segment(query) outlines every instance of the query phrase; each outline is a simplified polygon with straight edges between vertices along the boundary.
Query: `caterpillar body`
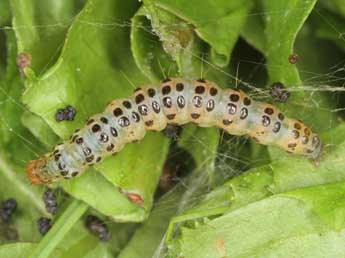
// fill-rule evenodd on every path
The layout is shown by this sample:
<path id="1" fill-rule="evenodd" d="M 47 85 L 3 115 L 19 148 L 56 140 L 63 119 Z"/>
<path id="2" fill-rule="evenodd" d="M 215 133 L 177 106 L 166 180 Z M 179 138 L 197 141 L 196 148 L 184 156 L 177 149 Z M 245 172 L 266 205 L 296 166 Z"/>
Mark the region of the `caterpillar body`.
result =
<path id="1" fill-rule="evenodd" d="M 161 131 L 169 124 L 175 124 L 180 125 L 192 122 L 202 127 L 209 127 L 216 126 L 233 135 L 249 135 L 260 144 L 277 146 L 289 152 L 306 156 L 315 159 L 321 154 L 322 144 L 318 136 L 298 120 L 288 118 L 273 105 L 254 101 L 247 96 L 244 92 L 230 88 L 222 90 L 213 82 L 202 79 L 196 80 L 187 80 L 180 78 L 170 78 L 163 81 L 159 87 L 151 85 L 135 89 L 133 98 L 115 100 L 109 103 L 104 112 L 93 116 L 88 119 L 84 128 L 76 130 L 69 140 L 55 147 L 53 151 L 36 160 L 30 161 L 27 167 L 27 175 L 32 184 L 48 184 L 61 179 L 69 179 L 80 175 L 87 167 L 99 162 L 105 157 L 120 151 L 126 143 L 142 139 L 148 131 Z"/>

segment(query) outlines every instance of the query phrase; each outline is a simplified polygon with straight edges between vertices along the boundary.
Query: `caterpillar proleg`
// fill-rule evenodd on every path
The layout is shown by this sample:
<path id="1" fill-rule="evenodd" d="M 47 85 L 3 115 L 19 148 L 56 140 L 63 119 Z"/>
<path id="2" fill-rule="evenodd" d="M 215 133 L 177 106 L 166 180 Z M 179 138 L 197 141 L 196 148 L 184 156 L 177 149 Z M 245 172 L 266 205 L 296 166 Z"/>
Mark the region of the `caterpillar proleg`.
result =
<path id="1" fill-rule="evenodd" d="M 163 81 L 160 86 L 150 85 L 136 89 L 132 98 L 115 100 L 108 104 L 104 112 L 93 116 L 88 119 L 84 128 L 76 130 L 69 140 L 55 147 L 52 152 L 47 154 L 36 160 L 30 161 L 27 167 L 27 175 L 32 184 L 48 184 L 61 179 L 69 179 L 80 175 L 87 167 L 99 162 L 106 157 L 119 151 L 128 143 L 142 139 L 148 131 L 161 131 L 169 124 L 181 125 L 191 122 L 201 127 L 209 127 L 216 126 L 233 135 L 249 135 L 260 144 L 276 146 L 291 153 L 302 155 L 315 159 L 321 154 L 322 144 L 318 136 L 298 120 L 286 117 L 278 108 L 270 104 L 254 101 L 241 91 L 229 88 L 222 90 L 213 82 L 202 79 L 196 80 L 187 80 L 180 78 L 170 78 Z"/>

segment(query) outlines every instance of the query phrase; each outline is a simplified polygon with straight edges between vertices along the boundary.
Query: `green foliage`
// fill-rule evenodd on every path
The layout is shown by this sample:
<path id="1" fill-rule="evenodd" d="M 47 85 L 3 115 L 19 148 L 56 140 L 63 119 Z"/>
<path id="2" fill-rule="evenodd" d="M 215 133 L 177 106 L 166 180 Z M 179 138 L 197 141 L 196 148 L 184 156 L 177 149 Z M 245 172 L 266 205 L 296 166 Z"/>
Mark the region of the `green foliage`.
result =
<path id="1" fill-rule="evenodd" d="M 342 0 L 325 1 L 321 0 L 255 0 L 221 0 L 185 1 L 148 0 L 140 1 L 100 0 L 45 1 L 4 0 L 0 5 L 0 201 L 14 196 L 19 206 L 9 224 L 0 221 L 0 257 L 70 258 L 115 257 L 127 258 L 144 257 L 343 257 L 345 253 L 344 244 L 345 220 L 344 212 L 345 178 L 344 168 L 345 130 L 343 123 L 344 96 L 341 92 L 345 77 L 343 66 L 345 42 L 342 32 L 345 22 L 345 10 Z M 277 81 L 283 82 L 292 92 L 291 100 L 278 106 L 285 112 L 311 125 L 314 131 L 322 133 L 321 137 L 325 144 L 323 156 L 317 166 L 304 158 L 291 156 L 275 148 L 265 148 L 243 138 L 225 137 L 215 128 L 198 128 L 192 124 L 184 127 L 176 145 L 161 133 L 148 133 L 142 142 L 127 145 L 118 155 L 108 158 L 79 178 L 54 185 L 63 189 L 66 194 L 59 196 L 59 212 L 53 219 L 54 226 L 43 238 L 39 235 L 35 221 L 41 216 L 53 217 L 45 212 L 42 196 L 45 187 L 29 185 L 24 173 L 27 162 L 48 151 L 58 142 L 64 140 L 91 115 L 102 111 L 108 101 L 130 95 L 135 87 L 143 84 L 156 83 L 166 76 L 182 76 L 188 78 L 206 77 L 225 88 L 230 86 L 242 89 L 260 100 L 272 102 L 268 96 L 268 85 Z M 190 161 L 184 172 L 187 176 L 157 200 L 155 193 L 162 171 L 166 169 L 165 163 L 176 156 L 185 161 L 187 157 L 179 153 L 188 153 Z M 108 243 L 102 243 L 86 229 L 84 223 L 85 212 L 100 215 L 111 230 L 112 238 Z M 77 115 L 74 121 L 60 122 L 55 121 L 55 111 L 68 105 L 76 107 Z M 24 52 L 32 54 L 31 65 L 19 71 L 15 57 Z M 132 193 L 145 200 L 142 206 L 128 198 Z M 15 229 L 19 237 L 9 240 L 8 229 Z M 299 55 L 297 64 L 289 63 L 289 57 L 293 54 Z"/>

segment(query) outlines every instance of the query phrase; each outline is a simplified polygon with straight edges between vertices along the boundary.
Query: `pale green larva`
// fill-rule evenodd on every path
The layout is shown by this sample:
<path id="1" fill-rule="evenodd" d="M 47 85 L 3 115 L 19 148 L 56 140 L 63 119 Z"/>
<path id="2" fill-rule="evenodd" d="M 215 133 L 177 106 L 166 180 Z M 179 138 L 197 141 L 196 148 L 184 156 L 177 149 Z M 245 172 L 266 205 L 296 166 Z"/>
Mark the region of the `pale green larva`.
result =
<path id="1" fill-rule="evenodd" d="M 114 100 L 108 105 L 103 113 L 95 115 L 89 118 L 84 128 L 75 131 L 69 141 L 55 147 L 53 151 L 36 160 L 30 161 L 27 170 L 29 180 L 34 184 L 47 184 L 62 179 L 68 179 L 78 176 L 89 166 L 101 161 L 105 157 L 120 151 L 128 143 L 142 139 L 148 130 L 155 131 L 161 131 L 169 124 L 176 124 L 180 125 L 191 122 L 203 127 L 217 126 L 234 135 L 248 135 L 261 144 L 277 146 L 289 152 L 306 156 L 315 159 L 320 155 L 322 147 L 319 137 L 315 134 L 300 121 L 285 117 L 276 107 L 266 103 L 256 102 L 252 100 L 242 91 L 231 89 L 222 90 L 215 83 L 201 79 L 192 81 L 179 78 L 171 78 L 163 81 L 159 87 L 153 86 L 147 86 L 136 89 L 132 98 Z"/>

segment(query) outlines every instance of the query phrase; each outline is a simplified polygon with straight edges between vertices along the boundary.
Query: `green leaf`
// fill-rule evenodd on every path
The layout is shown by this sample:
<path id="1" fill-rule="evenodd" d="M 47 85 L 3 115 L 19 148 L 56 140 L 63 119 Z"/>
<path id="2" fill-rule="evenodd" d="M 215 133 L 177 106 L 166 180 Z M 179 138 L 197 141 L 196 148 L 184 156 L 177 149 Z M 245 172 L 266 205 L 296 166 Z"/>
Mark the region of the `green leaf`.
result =
<path id="1" fill-rule="evenodd" d="M 266 24 L 265 28 L 266 42 L 266 52 L 268 57 L 267 66 L 271 82 L 279 81 L 287 85 L 301 85 L 301 83 L 297 68 L 289 63 L 289 56 L 294 53 L 293 47 L 296 36 L 299 30 L 308 16 L 315 4 L 317 0 L 307 1 L 300 1 L 296 0 L 286 1 L 281 0 L 275 1 L 264 0 L 265 20 Z"/>
<path id="2" fill-rule="evenodd" d="M 328 146 L 333 146 L 327 148 L 319 166 L 316 166 L 306 159 L 302 157 L 285 157 L 268 165 L 252 169 L 240 176 L 232 179 L 203 197 L 198 205 L 185 211 L 181 217 L 177 217 L 172 221 L 181 222 L 194 221 L 201 218 L 230 213 L 230 214 L 251 204 L 254 204 L 270 196 L 279 194 L 284 195 L 289 191 L 294 191 L 294 196 L 299 195 L 299 198 L 308 203 L 324 205 L 315 208 L 315 212 L 318 212 L 320 217 L 325 217 L 325 222 L 332 226 L 334 230 L 339 230 L 343 225 L 344 218 L 341 219 L 329 213 L 335 209 L 330 205 L 336 205 L 341 207 L 342 199 L 338 195 L 343 196 L 345 192 L 344 184 L 345 180 L 345 171 L 341 157 L 345 151 L 345 143 L 344 139 L 345 129 L 345 125 L 341 125 L 326 134 L 322 137 Z M 179 243 L 181 240 L 181 235 L 174 241 L 173 250 L 179 250 Z M 315 186 L 316 191 L 304 193 L 304 190 Z M 318 191 L 324 195 L 314 194 Z M 332 184 L 328 191 L 328 184 Z M 227 234 L 232 234 L 228 230 Z M 340 210 L 338 214 L 342 214 Z M 183 226 L 180 230 L 184 230 Z M 330 202 L 331 199 L 335 201 Z"/>
<path id="3" fill-rule="evenodd" d="M 89 1 L 72 23 L 67 35 L 63 49 L 56 63 L 40 77 L 30 77 L 27 83 L 27 89 L 23 96 L 23 100 L 28 106 L 31 111 L 43 118 L 46 123 L 61 137 L 65 139 L 77 128 L 83 126 L 85 120 L 91 115 L 102 111 L 107 102 L 113 99 L 130 96 L 133 90 L 130 81 L 136 85 L 146 82 L 140 71 L 136 67 L 130 51 L 128 38 L 129 32 L 127 27 L 120 27 L 111 25 L 111 34 L 106 28 L 100 29 L 97 24 L 111 24 L 114 19 L 123 21 L 128 20 L 136 12 L 137 5 L 134 1 L 124 4 L 119 1 L 102 1 L 102 5 L 96 1 Z M 106 183 L 104 178 L 98 177 L 97 181 L 93 181 L 95 192 L 103 186 L 108 186 L 107 192 L 119 192 L 119 186 L 124 193 L 133 192 L 140 195 L 144 200 L 144 207 L 147 212 L 152 204 L 152 198 L 165 157 L 168 141 L 163 139 L 160 135 L 156 134 L 151 137 L 147 137 L 143 142 L 135 146 L 127 146 L 118 157 L 112 157 L 97 167 L 113 185 Z M 99 202 L 84 190 L 81 182 L 90 177 L 87 176 L 78 183 L 65 184 L 65 189 L 75 197 L 83 200 L 107 215 L 115 217 L 119 214 L 119 219 L 124 220 L 122 213 L 122 208 L 115 206 L 109 209 L 107 202 Z M 59 123 L 55 121 L 55 113 L 58 108 L 65 107 L 68 103 L 77 109 L 77 116 L 73 122 Z M 118 194 L 106 196 L 114 203 L 128 203 L 127 196 Z M 154 146 L 162 146 L 153 161 L 151 158 Z M 145 174 L 147 184 L 142 184 L 142 179 Z M 142 214 L 140 206 L 135 214 Z M 141 215 L 133 221 L 143 219 Z M 127 163 L 128 156 L 131 160 L 131 164 Z M 18 39 L 25 45 L 25 40 Z M 117 197 L 125 200 L 118 201 Z M 133 172 L 133 167 L 138 168 Z M 116 45 L 110 45 L 115 41 Z M 127 209 L 133 209 L 132 205 Z"/>
<path id="4" fill-rule="evenodd" d="M 0 246 L 0 256 L 5 258 L 22 257 L 28 256 L 36 246 L 36 244 L 32 243 L 23 243 L 20 242 L 16 243 L 8 244 Z M 54 253 L 55 257 L 57 258 L 61 257 L 58 253 Z"/>
<path id="5" fill-rule="evenodd" d="M 249 205 L 200 225 L 196 225 L 194 229 L 183 227 L 180 239 L 181 253 L 186 257 L 221 257 L 226 256 L 237 257 L 342 257 L 345 253 L 343 232 L 344 228 L 344 208 L 342 202 L 333 202 L 334 199 L 339 200 L 344 198 L 345 190 L 344 182 L 328 185 L 302 189 L 285 194 L 277 195 Z M 341 224 L 327 223 L 335 220 Z M 316 245 L 315 242 L 323 244 Z"/>
<path id="6" fill-rule="evenodd" d="M 67 30 L 80 8 L 80 1 L 77 0 L 64 2 L 63 4 L 50 0 L 48 1 L 42 0 L 31 2 L 20 0 L 10 1 L 13 17 L 13 24 L 16 33 L 18 46 L 18 52 L 29 52 L 32 56 L 32 67 L 37 74 L 42 74 L 56 61 L 63 46 L 65 37 Z"/>

